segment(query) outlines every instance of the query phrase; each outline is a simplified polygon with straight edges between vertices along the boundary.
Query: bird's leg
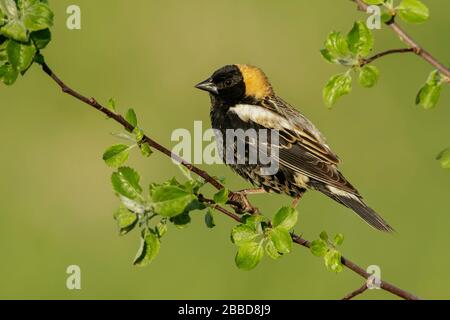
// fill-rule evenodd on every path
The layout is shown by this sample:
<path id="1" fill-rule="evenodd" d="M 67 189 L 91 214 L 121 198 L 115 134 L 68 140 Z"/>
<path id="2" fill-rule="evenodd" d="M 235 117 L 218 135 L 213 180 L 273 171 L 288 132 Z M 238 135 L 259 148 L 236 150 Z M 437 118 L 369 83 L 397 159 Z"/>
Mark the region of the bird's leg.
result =
<path id="1" fill-rule="evenodd" d="M 251 205 L 247 197 L 247 195 L 258 194 L 264 193 L 266 191 L 262 188 L 253 188 L 251 189 L 246 189 L 231 193 L 229 199 L 229 203 L 239 210 L 240 212 L 245 213 L 243 212 L 248 212 L 252 214 L 259 214 L 259 213 L 258 209 Z"/>
<path id="2" fill-rule="evenodd" d="M 297 195 L 293 200 L 291 206 L 291 208 L 296 209 L 296 207 L 297 207 L 305 192 L 304 191 L 298 194 Z"/>

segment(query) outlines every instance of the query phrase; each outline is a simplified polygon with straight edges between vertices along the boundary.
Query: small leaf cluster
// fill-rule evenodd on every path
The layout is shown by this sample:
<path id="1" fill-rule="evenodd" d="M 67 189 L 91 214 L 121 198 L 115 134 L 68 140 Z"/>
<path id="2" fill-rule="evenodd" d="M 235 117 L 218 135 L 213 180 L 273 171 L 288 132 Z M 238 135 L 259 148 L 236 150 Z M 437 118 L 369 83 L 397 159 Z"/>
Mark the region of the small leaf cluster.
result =
<path id="1" fill-rule="evenodd" d="M 153 153 L 149 145 L 145 140 L 143 131 L 138 127 L 138 121 L 137 116 L 134 109 L 129 108 L 124 117 L 135 129 L 133 131 L 131 135 L 128 132 L 116 134 L 114 135 L 118 137 L 129 141 L 133 143 L 129 145 L 125 144 L 116 144 L 108 148 L 103 154 L 103 159 L 108 166 L 115 168 L 122 166 L 129 158 L 130 151 L 134 148 L 138 146 L 143 156 L 148 157 Z M 117 103 L 115 99 L 111 98 L 108 103 L 108 108 L 113 112 L 117 113 Z"/>
<path id="2" fill-rule="evenodd" d="M 352 80 L 351 71 L 358 73 L 358 80 L 361 86 L 368 88 L 372 87 L 378 82 L 379 72 L 376 67 L 368 65 L 361 67 L 362 61 L 372 52 L 374 44 L 374 39 L 372 33 L 368 28 L 365 23 L 361 21 L 354 22 L 353 27 L 347 35 L 334 31 L 329 34 L 325 42 L 325 48 L 321 50 L 322 57 L 328 62 L 345 66 L 350 68 L 346 72 L 338 74 L 331 77 L 328 81 L 323 90 L 323 98 L 325 103 L 328 107 L 332 107 L 339 98 L 351 92 L 352 88 Z"/>
<path id="3" fill-rule="evenodd" d="M 231 237 L 232 241 L 238 248 L 235 260 L 237 267 L 243 270 L 250 270 L 256 267 L 262 259 L 265 253 L 272 259 L 277 259 L 291 251 L 293 243 L 291 235 L 289 232 L 296 224 L 298 217 L 298 212 L 294 209 L 290 207 L 282 207 L 274 216 L 270 222 L 267 218 L 261 215 L 247 215 L 243 217 L 243 223 L 236 226 L 232 229 Z"/>
<path id="4" fill-rule="evenodd" d="M 429 19 L 429 9 L 424 3 L 419 0 L 401 0 L 398 6 L 395 5 L 394 0 L 363 0 L 366 4 L 373 5 L 380 5 L 382 8 L 382 21 L 385 22 L 389 21 L 394 17 L 398 16 L 404 21 L 408 23 L 422 23 Z"/>
<path id="5" fill-rule="evenodd" d="M 46 47 L 51 40 L 51 35 L 50 28 L 53 24 L 53 13 L 48 5 L 48 1 L 44 0 L 0 0 L 0 80 L 7 85 L 11 85 L 15 83 L 19 74 L 24 75 L 33 63 L 35 61 L 42 63 L 43 59 L 39 52 Z"/>
<path id="6" fill-rule="evenodd" d="M 323 257 L 326 268 L 331 271 L 338 273 L 343 270 L 342 260 L 341 262 L 342 257 L 341 253 L 337 249 L 338 246 L 341 246 L 344 240 L 344 236 L 342 234 L 338 234 L 334 237 L 333 241 L 330 240 L 327 232 L 323 231 L 320 235 L 320 238 L 311 242 L 310 246 L 310 250 L 312 254 L 318 257 Z"/>
<path id="7" fill-rule="evenodd" d="M 153 183 L 149 185 L 148 192 L 145 193 L 140 183 L 140 177 L 136 170 L 129 167 L 120 167 L 111 175 L 111 180 L 113 188 L 122 203 L 120 207 L 114 216 L 118 226 L 120 235 L 126 235 L 138 225 L 141 229 L 141 246 L 137 255 L 134 261 L 134 265 L 141 266 L 148 265 L 156 256 L 159 251 L 161 239 L 166 233 L 169 222 L 179 228 L 184 227 L 191 222 L 190 212 L 197 210 L 202 210 L 207 207 L 198 200 L 198 191 L 205 183 L 200 180 L 189 180 L 184 183 L 180 183 L 174 178 L 160 184 Z"/>
<path id="8" fill-rule="evenodd" d="M 416 97 L 416 105 L 419 105 L 428 110 L 434 108 L 437 104 L 439 100 L 441 94 L 442 88 L 444 84 L 449 82 L 450 80 L 443 75 L 437 70 L 433 70 L 429 75 L 427 80 L 423 86 L 419 91 Z"/>
<path id="9" fill-rule="evenodd" d="M 213 195 L 213 203 L 204 203 L 199 200 L 200 190 L 205 184 L 202 178 L 193 178 L 189 170 L 180 165 L 180 169 L 186 179 L 184 184 L 173 178 L 161 184 L 151 183 L 146 193 L 141 185 L 139 173 L 134 169 L 124 165 L 129 158 L 130 150 L 136 147 L 140 148 L 142 155 L 148 157 L 152 152 L 145 139 L 144 133 L 138 126 L 138 117 L 133 109 L 128 109 L 123 117 L 135 128 L 131 134 L 127 132 L 114 135 L 120 138 L 133 142 L 131 145 L 117 144 L 110 147 L 103 153 L 103 160 L 107 165 L 117 169 L 112 173 L 111 180 L 114 191 L 121 201 L 121 205 L 114 215 L 120 235 L 126 235 L 139 226 L 141 237 L 141 245 L 133 265 L 140 266 L 145 266 L 152 262 L 159 252 L 162 238 L 168 230 L 168 223 L 178 228 L 185 228 L 191 221 L 190 215 L 193 211 L 206 209 L 204 221 L 207 227 L 212 229 L 215 225 L 213 211 L 214 206 L 218 204 L 224 204 L 228 201 L 229 191 L 225 188 Z M 116 99 L 109 99 L 108 108 L 115 113 L 118 113 Z"/>
<path id="10" fill-rule="evenodd" d="M 439 161 L 442 167 L 442 168 L 450 170 L 450 148 L 448 148 L 439 153 L 436 159 Z"/>
<path id="11" fill-rule="evenodd" d="M 368 54 L 373 51 L 374 39 L 372 33 L 364 22 L 358 21 L 354 25 L 351 31 L 345 36 L 338 32 L 331 32 L 328 36 L 325 42 L 325 48 L 320 51 L 325 60 L 331 63 L 342 65 L 349 68 L 347 72 L 338 74 L 331 77 L 328 81 L 323 90 L 323 100 L 327 107 L 332 107 L 339 98 L 350 93 L 352 89 L 352 80 L 351 71 L 358 73 L 358 81 L 361 86 L 368 88 L 375 86 L 378 81 L 380 72 L 375 66 L 368 64 Z M 421 23 L 426 21 L 429 17 L 429 8 L 419 0 L 403 0 L 396 6 L 393 0 L 364 0 L 365 3 L 371 5 L 379 5 L 382 9 L 382 14 L 381 18 L 383 22 L 393 21 L 397 16 L 407 23 Z M 426 109 L 430 109 L 436 106 L 439 99 L 443 84 L 450 82 L 449 79 L 435 70 L 430 75 L 426 83 L 420 90 L 416 98 L 416 104 L 420 105 Z"/>

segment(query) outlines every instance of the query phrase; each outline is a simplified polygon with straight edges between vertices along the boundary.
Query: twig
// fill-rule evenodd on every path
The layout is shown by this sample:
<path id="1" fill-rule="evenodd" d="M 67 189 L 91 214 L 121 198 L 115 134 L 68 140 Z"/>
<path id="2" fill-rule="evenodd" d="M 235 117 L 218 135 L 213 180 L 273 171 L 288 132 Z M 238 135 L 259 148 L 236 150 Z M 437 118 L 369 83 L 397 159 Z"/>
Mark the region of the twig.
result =
<path id="1" fill-rule="evenodd" d="M 413 49 L 415 54 L 419 56 L 432 65 L 448 78 L 450 78 L 450 70 L 427 51 L 422 47 L 410 36 L 396 23 L 394 18 L 384 24 L 388 25 L 395 33 L 396 33 L 403 42 Z M 366 12 L 369 6 L 361 0 L 350 0 L 357 4 L 359 10 Z"/>
<path id="2" fill-rule="evenodd" d="M 362 67 L 366 65 L 371 63 L 376 60 L 387 55 L 399 53 L 410 53 L 410 52 L 414 53 L 416 49 L 412 48 L 402 48 L 400 49 L 392 49 L 381 52 L 370 57 L 362 60 L 359 66 Z"/>
<path id="3" fill-rule="evenodd" d="M 205 198 L 201 193 L 200 195 L 199 193 L 198 198 L 199 201 L 208 205 L 214 209 L 228 216 L 238 222 L 241 223 L 242 221 L 241 217 L 238 215 L 229 211 L 226 209 L 215 203 L 215 201 L 210 199 Z"/>
<path id="4" fill-rule="evenodd" d="M 63 92 L 68 94 L 103 113 L 123 126 L 127 131 L 132 132 L 136 128 L 123 118 L 121 115 L 114 112 L 100 104 L 93 98 L 88 98 L 72 89 L 63 82 L 49 67 L 45 62 L 42 66 L 44 72 L 48 75 L 59 85 Z M 187 168 L 187 169 L 201 177 L 206 181 L 217 189 L 221 189 L 225 187 L 218 181 L 202 170 L 194 166 L 169 150 L 157 142 L 147 136 L 143 136 L 143 141 L 149 144 L 153 148 L 170 157 Z"/>
<path id="5" fill-rule="evenodd" d="M 362 294 L 363 293 L 368 289 L 367 284 L 368 283 L 363 283 L 365 284 L 361 287 L 352 292 L 344 297 L 342 300 L 350 300 L 357 296 Z"/>
<path id="6" fill-rule="evenodd" d="M 54 73 L 48 65 L 44 62 L 42 66 L 43 71 L 55 81 L 65 94 L 66 93 L 101 112 L 122 125 L 127 131 L 132 132 L 135 128 L 126 119 L 100 104 L 93 98 L 88 98 L 69 87 Z M 208 183 L 219 190 L 225 187 L 221 183 L 207 173 L 173 153 L 167 148 L 158 143 L 146 135 L 144 135 L 143 140 L 155 149 L 180 163 L 188 169 L 201 177 Z M 387 282 L 381 281 L 381 288 L 406 300 L 417 300 L 418 297 Z M 368 279 L 371 275 L 367 273 L 364 269 L 342 256 L 342 264 L 363 278 Z M 214 208 L 238 222 L 243 222 L 239 216 L 216 204 Z M 291 234 L 293 241 L 302 246 L 308 248 L 310 247 L 310 242 L 295 234 Z M 211 204 L 214 202 L 201 196 L 199 200 Z M 245 209 L 245 204 L 241 203 L 241 207 Z"/>

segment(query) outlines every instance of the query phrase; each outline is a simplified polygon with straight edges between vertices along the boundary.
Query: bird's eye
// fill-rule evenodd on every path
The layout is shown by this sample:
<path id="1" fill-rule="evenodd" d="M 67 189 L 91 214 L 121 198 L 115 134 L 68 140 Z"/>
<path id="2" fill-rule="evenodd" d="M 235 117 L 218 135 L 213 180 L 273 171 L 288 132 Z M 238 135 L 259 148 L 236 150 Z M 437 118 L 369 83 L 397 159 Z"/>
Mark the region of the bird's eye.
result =
<path id="1" fill-rule="evenodd" d="M 225 81 L 225 85 L 228 87 L 232 85 L 232 81 L 233 80 L 229 79 Z"/>

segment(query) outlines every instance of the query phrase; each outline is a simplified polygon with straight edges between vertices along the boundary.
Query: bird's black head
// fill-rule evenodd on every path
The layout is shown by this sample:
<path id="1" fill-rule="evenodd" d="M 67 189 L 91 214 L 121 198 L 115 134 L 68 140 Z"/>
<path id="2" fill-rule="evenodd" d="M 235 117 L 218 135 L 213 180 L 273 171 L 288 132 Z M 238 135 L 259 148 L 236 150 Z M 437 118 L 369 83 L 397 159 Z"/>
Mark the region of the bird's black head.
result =
<path id="1" fill-rule="evenodd" d="M 241 71 L 237 65 L 228 65 L 221 68 L 214 72 L 212 76 L 206 80 L 196 85 L 196 88 L 209 92 L 214 98 L 219 99 L 227 103 L 235 103 L 242 99 L 245 95 L 246 88 L 243 75 Z"/>

